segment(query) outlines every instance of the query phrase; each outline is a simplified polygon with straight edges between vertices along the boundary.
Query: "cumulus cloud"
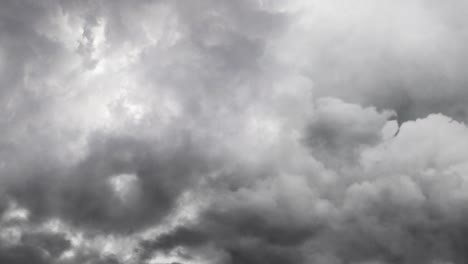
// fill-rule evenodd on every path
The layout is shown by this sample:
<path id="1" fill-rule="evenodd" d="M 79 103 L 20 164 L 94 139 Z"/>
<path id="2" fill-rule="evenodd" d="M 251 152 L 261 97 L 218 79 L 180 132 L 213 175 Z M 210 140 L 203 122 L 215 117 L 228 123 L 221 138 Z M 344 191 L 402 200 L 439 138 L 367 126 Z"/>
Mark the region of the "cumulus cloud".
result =
<path id="1" fill-rule="evenodd" d="M 142 243 L 143 249 L 163 251 L 180 247 L 196 248 L 202 252 L 207 248 L 213 247 L 220 251 L 225 263 L 310 263 L 436 263 L 443 260 L 452 263 L 462 263 L 467 260 L 463 249 L 466 212 L 465 178 L 466 158 L 462 151 L 455 150 L 454 144 L 446 141 L 465 142 L 467 127 L 442 115 L 432 115 L 426 118 L 404 123 L 398 136 L 385 140 L 381 140 L 372 145 L 357 151 L 359 158 L 352 163 L 347 163 L 346 171 L 341 164 L 330 172 L 324 167 L 318 166 L 308 171 L 302 168 L 303 174 L 282 175 L 281 169 L 291 172 L 293 168 L 284 159 L 281 168 L 275 168 L 275 173 L 256 183 L 234 190 L 220 190 L 211 200 L 211 204 L 194 220 L 156 238 Z"/>
<path id="2" fill-rule="evenodd" d="M 311 120 L 307 130 L 308 134 L 305 137 L 305 142 L 309 145 L 314 156 L 321 159 L 324 162 L 329 163 L 335 161 L 342 162 L 350 159 L 354 161 L 356 153 L 360 154 L 360 151 L 363 147 L 375 145 L 382 140 L 383 136 L 382 129 L 389 119 L 394 113 L 388 111 L 380 113 L 374 108 L 363 108 L 357 105 L 349 104 L 333 98 L 320 98 L 317 103 L 312 120 Z"/>
<path id="3" fill-rule="evenodd" d="M 317 95 L 335 96 L 361 104 L 393 109 L 398 113 L 400 122 L 440 112 L 459 120 L 466 121 L 466 112 L 465 103 L 467 94 L 464 85 L 465 71 L 465 62 L 463 58 L 466 51 L 462 43 L 466 43 L 466 22 L 462 10 L 466 9 L 465 4 L 459 1 L 449 4 L 432 1 L 388 1 L 378 2 L 365 1 L 349 2 L 339 1 L 296 1 L 289 10 L 294 10 L 296 16 L 295 23 L 290 23 L 287 31 L 273 45 L 271 52 L 287 67 L 293 67 L 310 78 L 314 83 L 314 89 Z"/>
<path id="4" fill-rule="evenodd" d="M 0 217 L 0 263 L 133 263 L 138 264 L 161 263 L 260 263 L 466 263 L 467 202 L 466 187 L 468 130 L 465 49 L 467 38 L 466 4 L 459 0 L 448 3 L 427 0 L 401 1 L 326 1 L 229 0 L 168 1 L 164 0 L 112 1 L 5 0 L 0 3 Z"/>

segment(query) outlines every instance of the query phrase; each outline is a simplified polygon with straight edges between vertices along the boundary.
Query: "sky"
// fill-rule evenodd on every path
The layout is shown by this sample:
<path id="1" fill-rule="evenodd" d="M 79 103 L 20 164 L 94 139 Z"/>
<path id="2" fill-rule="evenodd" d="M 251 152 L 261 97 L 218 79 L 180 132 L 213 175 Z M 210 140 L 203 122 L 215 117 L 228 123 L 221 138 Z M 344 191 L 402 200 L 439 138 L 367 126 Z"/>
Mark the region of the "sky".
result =
<path id="1" fill-rule="evenodd" d="M 0 263 L 13 264 L 462 264 L 468 263 L 468 65 L 468 2 L 460 0 L 443 1 L 429 0 L 108 0 L 1 0 L 0 5 Z"/>

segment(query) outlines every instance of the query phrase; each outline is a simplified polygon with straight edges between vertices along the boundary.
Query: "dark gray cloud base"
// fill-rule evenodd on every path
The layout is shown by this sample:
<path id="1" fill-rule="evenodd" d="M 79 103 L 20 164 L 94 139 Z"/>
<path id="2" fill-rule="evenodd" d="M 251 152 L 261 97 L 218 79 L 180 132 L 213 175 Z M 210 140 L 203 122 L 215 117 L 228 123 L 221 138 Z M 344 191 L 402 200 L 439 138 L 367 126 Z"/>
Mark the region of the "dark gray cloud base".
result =
<path id="1" fill-rule="evenodd" d="M 4 0 L 0 5 L 0 263 L 14 264 L 33 263 L 73 264 L 78 263 L 175 263 L 240 264 L 286 263 L 365 264 L 428 263 L 432 264 L 467 263 L 468 201 L 468 146 L 466 68 L 468 22 L 465 13 L 468 7 L 463 1 L 442 2 L 429 0 L 393 1 L 279 1 L 275 0 L 121 1 Z"/>

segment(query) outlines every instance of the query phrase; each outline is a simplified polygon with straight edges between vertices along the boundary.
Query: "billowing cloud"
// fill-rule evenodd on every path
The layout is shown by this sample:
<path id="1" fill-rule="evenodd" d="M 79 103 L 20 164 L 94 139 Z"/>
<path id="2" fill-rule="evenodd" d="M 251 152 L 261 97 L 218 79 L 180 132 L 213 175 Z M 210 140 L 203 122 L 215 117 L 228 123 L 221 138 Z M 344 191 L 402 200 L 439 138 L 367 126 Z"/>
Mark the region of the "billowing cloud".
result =
<path id="1" fill-rule="evenodd" d="M 466 73 L 466 66 L 463 58 L 466 51 L 464 44 L 467 40 L 466 22 L 462 10 L 466 9 L 466 4 L 459 1 L 449 4 L 432 1 L 393 1 L 373 2 L 364 0 L 350 2 L 338 1 L 294 1 L 287 10 L 295 13 L 294 23 L 290 23 L 287 31 L 272 46 L 271 52 L 286 67 L 291 67 L 312 79 L 316 94 L 338 97 L 361 104 L 393 109 L 398 113 L 400 122 L 440 112 L 457 119 L 466 121 L 466 106 L 467 91 L 464 86 Z"/>
<path id="2" fill-rule="evenodd" d="M 363 147 L 375 145 L 383 139 L 382 129 L 387 122 L 388 119 L 395 114 L 388 111 L 381 113 L 377 112 L 375 108 L 363 108 L 357 105 L 348 104 L 333 98 L 322 98 L 318 101 L 314 114 L 307 131 L 308 133 L 305 137 L 305 142 L 309 145 L 314 156 L 327 163 L 335 161 L 342 162 L 348 160 L 355 161 L 356 156 Z"/>
<path id="3" fill-rule="evenodd" d="M 180 247 L 196 248 L 202 251 L 207 247 L 217 248 L 226 263 L 262 263 L 278 261 L 282 263 L 307 263 L 311 262 L 340 263 L 412 263 L 462 263 L 467 260 L 463 249 L 466 214 L 467 210 L 465 190 L 466 156 L 454 142 L 465 142 L 468 135 L 466 126 L 442 115 L 432 115 L 426 118 L 404 123 L 397 137 L 377 140 L 372 144 L 355 151 L 359 155 L 356 160 L 338 164 L 332 163 L 332 172 L 320 166 L 307 170 L 302 167 L 303 174 L 283 174 L 294 169 L 288 163 L 294 160 L 283 162 L 280 168 L 275 168 L 276 173 L 256 182 L 238 189 L 218 191 L 204 211 L 198 218 L 143 244 L 143 248 L 162 252 Z M 373 115 L 367 115 L 367 122 L 372 122 L 378 113 L 368 109 Z M 351 107 L 346 103 L 342 103 L 342 108 Z M 356 110 L 367 111 L 356 106 Z"/>
<path id="4" fill-rule="evenodd" d="M 259 264 L 268 263 L 466 263 L 467 194 L 468 146 L 466 68 L 467 23 L 462 0 L 449 3 L 426 0 L 402 1 L 326 1 L 228 0 L 168 1 L 164 0 L 112 1 L 5 0 L 0 3 L 0 241 L 0 263 L 128 263 L 133 264 L 167 263 Z"/>

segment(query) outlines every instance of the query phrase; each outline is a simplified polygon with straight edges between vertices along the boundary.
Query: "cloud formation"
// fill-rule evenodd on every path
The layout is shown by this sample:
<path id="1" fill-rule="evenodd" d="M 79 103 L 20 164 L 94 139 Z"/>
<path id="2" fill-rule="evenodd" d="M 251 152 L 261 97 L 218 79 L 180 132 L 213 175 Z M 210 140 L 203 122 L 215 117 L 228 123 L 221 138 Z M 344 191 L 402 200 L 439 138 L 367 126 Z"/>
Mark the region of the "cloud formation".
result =
<path id="1" fill-rule="evenodd" d="M 37 263 L 75 264 L 80 263 L 187 263 L 230 264 L 297 263 L 363 264 L 424 263 L 466 263 L 467 203 L 468 143 L 465 47 L 468 41 L 464 1 L 443 2 L 427 0 L 341 1 L 213 0 L 63 1 L 3 0 L 0 4 L 0 196 L 0 263 Z"/>

